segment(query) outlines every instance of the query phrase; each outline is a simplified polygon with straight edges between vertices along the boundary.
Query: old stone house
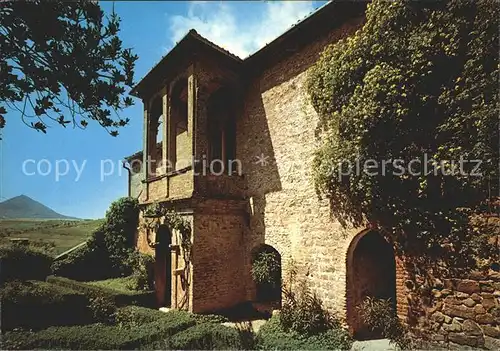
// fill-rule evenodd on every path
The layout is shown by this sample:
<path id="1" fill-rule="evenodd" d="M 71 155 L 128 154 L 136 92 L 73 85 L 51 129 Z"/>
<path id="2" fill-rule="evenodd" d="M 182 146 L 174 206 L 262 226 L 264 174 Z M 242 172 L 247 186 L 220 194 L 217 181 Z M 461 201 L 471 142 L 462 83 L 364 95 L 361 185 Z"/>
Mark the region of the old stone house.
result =
<path id="1" fill-rule="evenodd" d="M 342 225 L 332 217 L 328 201 L 317 199 L 311 175 L 311 164 L 317 141 L 315 134 L 318 117 L 308 100 L 305 83 L 308 72 L 326 46 L 352 34 L 364 23 L 365 2 L 336 1 L 329 3 L 243 61 L 192 30 L 133 88 L 132 94 L 142 100 L 144 107 L 144 150 L 126 158 L 132 169 L 129 179 L 129 195 L 139 198 L 141 208 L 157 203 L 182 215 L 191 225 L 192 254 L 188 263 L 183 258 L 179 234 L 164 224 L 152 231 L 147 225 L 151 220 L 141 215 L 137 236 L 137 246 L 140 251 L 156 256 L 156 288 L 159 305 L 199 312 L 215 311 L 258 299 L 258 288 L 251 278 L 252 257 L 257 250 L 272 249 L 280 254 L 283 280 L 291 263 L 296 264 L 312 289 L 329 309 L 344 319 L 352 333 L 359 336 L 365 331 L 355 308 L 365 295 L 392 299 L 402 320 L 410 319 L 411 293 L 403 258 L 395 256 L 393 248 L 381 234 L 367 227 L 357 228 Z M 480 323 L 487 334 L 462 334 L 462 323 L 470 311 L 458 303 L 440 319 L 438 329 L 458 318 L 460 327 L 443 331 L 468 344 L 484 345 L 485 336 L 499 336 L 498 319 Z M 473 280 L 467 293 L 478 293 L 480 298 L 498 304 L 491 291 L 482 297 L 479 283 Z M 148 159 L 158 161 L 151 167 L 141 167 Z M 437 303 L 441 314 L 446 293 Z M 435 309 L 422 315 L 429 322 Z"/>

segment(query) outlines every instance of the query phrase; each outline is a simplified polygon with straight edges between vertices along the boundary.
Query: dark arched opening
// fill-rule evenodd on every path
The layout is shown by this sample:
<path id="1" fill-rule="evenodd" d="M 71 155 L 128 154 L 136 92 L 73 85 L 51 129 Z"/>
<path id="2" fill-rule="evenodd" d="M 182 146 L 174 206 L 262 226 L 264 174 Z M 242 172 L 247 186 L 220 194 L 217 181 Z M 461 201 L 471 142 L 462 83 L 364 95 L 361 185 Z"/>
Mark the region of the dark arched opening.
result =
<path id="1" fill-rule="evenodd" d="M 157 244 L 155 247 L 155 289 L 157 301 L 159 307 L 169 307 L 171 304 L 171 283 L 172 279 L 171 258 L 171 251 L 170 247 L 171 241 L 171 232 L 167 225 L 160 225 L 157 232 L 156 237 Z"/>
<path id="2" fill-rule="evenodd" d="M 282 283 L 281 260 L 281 256 L 278 251 L 271 246 L 263 244 L 257 247 L 252 250 L 252 277 L 254 281 L 256 289 L 256 298 L 257 302 L 268 303 L 279 306 L 281 305 L 281 289 Z"/>
<path id="3" fill-rule="evenodd" d="M 362 340 L 382 338 L 380 331 L 372 331 L 363 321 L 357 309 L 366 297 L 370 297 L 380 299 L 390 299 L 392 305 L 393 313 L 396 314 L 396 274 L 395 259 L 392 245 L 388 243 L 382 235 L 375 231 L 370 230 L 359 234 L 354 238 L 348 250 L 347 259 L 347 322 L 349 326 L 349 330 L 355 339 Z"/>

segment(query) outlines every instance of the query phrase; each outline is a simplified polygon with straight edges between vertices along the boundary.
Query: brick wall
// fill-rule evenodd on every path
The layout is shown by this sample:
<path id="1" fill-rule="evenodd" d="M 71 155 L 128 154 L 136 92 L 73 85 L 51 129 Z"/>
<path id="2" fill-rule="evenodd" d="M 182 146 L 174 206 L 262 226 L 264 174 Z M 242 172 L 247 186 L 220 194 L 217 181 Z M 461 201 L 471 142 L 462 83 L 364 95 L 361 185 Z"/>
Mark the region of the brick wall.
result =
<path id="1" fill-rule="evenodd" d="M 216 205 L 223 213 L 202 213 L 194 215 L 194 233 L 192 262 L 193 266 L 193 312 L 200 312 L 214 311 L 233 306 L 246 300 L 244 283 L 241 279 L 243 267 L 244 243 L 244 217 L 240 214 L 224 213 L 226 209 L 220 208 L 225 206 L 222 201 Z"/>

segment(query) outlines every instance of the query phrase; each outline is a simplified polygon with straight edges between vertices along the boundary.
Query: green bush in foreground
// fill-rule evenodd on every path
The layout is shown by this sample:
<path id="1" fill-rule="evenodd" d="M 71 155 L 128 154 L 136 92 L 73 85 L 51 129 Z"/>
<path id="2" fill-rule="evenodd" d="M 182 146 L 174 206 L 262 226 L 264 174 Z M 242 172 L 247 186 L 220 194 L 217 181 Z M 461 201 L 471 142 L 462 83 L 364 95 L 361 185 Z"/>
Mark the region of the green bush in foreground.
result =
<path id="1" fill-rule="evenodd" d="M 118 306 L 132 305 L 149 306 L 153 306 L 155 303 L 154 293 L 146 291 L 132 291 L 116 290 L 108 287 L 77 281 L 62 277 L 49 276 L 47 281 L 57 285 L 80 291 L 90 297 L 105 295 L 113 299 L 114 303 Z"/>
<path id="2" fill-rule="evenodd" d="M 20 244 L 6 244 L 0 248 L 0 284 L 1 284 L 7 281 L 18 280 L 44 280 L 50 273 L 50 266 L 53 259 L 43 252 L 29 246 Z"/>
<path id="3" fill-rule="evenodd" d="M 279 316 L 273 316 L 266 324 L 261 327 L 256 337 L 257 348 L 263 350 L 349 350 L 352 346 L 352 340 L 347 331 L 339 327 L 333 328 L 313 336 L 308 336 L 292 331 L 286 332 L 281 325 Z"/>
<path id="4" fill-rule="evenodd" d="M 167 313 L 154 309 L 137 306 L 126 306 L 118 309 L 116 315 L 116 320 L 117 324 L 126 327 L 138 326 L 149 323 L 161 320 L 191 320 L 196 322 L 195 315 L 182 311 L 174 310 Z"/>
<path id="5" fill-rule="evenodd" d="M 70 325 L 92 323 L 92 316 L 88 304 L 88 298 L 82 293 L 66 288 L 39 281 L 12 281 L 5 284 L 0 290 L 1 308 L 1 324 L 2 330 L 10 330 L 17 328 L 40 329 L 55 325 Z"/>
<path id="6" fill-rule="evenodd" d="M 229 322 L 228 318 L 224 316 L 215 314 L 192 314 L 195 319 L 197 323 L 222 323 Z"/>
<path id="7" fill-rule="evenodd" d="M 311 336 L 326 332 L 328 330 L 339 327 L 338 321 L 323 307 L 322 302 L 308 287 L 305 281 L 300 281 L 295 291 L 289 288 L 284 288 L 284 299 L 280 316 L 280 321 L 282 328 L 286 331 L 293 331 L 303 335 Z"/>
<path id="8" fill-rule="evenodd" d="M 135 269 L 135 261 L 133 258 L 139 255 L 134 252 L 134 237 L 138 222 L 139 209 L 137 200 L 132 198 L 124 197 L 113 202 L 106 213 L 106 217 L 104 223 L 94 231 L 86 246 L 70 254 L 65 258 L 55 262 L 52 266 L 52 270 L 54 274 L 82 281 L 100 280 L 131 275 Z M 142 284 L 143 280 L 138 282 Z"/>
<path id="9" fill-rule="evenodd" d="M 175 335 L 171 338 L 170 345 L 173 349 L 180 350 L 208 350 L 231 349 L 242 349 L 242 344 L 239 332 L 234 328 L 214 323 L 201 323 L 203 324 L 198 324 Z"/>
<path id="10" fill-rule="evenodd" d="M 172 335 L 176 334 L 194 325 L 195 321 L 187 312 L 179 313 L 175 312 L 164 313 L 165 318 L 149 323 L 133 327 L 133 329 L 121 326 L 114 326 L 99 324 L 92 324 L 83 326 L 61 327 L 52 327 L 35 333 L 31 332 L 6 332 L 2 341 L 2 349 L 37 349 L 42 348 L 47 349 L 102 350 L 133 349 L 148 348 L 158 342 L 164 340 L 168 343 Z"/>
<path id="11" fill-rule="evenodd" d="M 411 340 L 405 327 L 400 321 L 395 312 L 393 305 L 389 299 L 379 299 L 368 297 L 366 297 L 358 308 L 358 312 L 362 318 L 364 322 L 371 330 L 379 333 L 390 340 L 391 343 L 396 344 L 401 350 L 411 349 Z"/>

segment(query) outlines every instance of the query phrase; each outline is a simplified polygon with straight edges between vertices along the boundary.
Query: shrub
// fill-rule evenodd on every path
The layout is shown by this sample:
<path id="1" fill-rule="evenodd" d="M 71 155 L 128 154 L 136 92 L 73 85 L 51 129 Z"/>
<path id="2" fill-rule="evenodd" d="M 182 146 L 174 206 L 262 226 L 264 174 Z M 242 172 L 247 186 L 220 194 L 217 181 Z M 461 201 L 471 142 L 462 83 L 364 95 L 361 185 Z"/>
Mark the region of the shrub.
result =
<path id="1" fill-rule="evenodd" d="M 94 321 L 103 323 L 107 324 L 111 324 L 115 322 L 115 316 L 117 308 L 112 297 L 102 294 L 91 297 L 89 303 L 89 307 L 92 312 L 93 317 Z"/>
<path id="2" fill-rule="evenodd" d="M 44 280 L 50 273 L 50 266 L 53 259 L 41 251 L 26 245 L 18 244 L 7 244 L 7 245 L 0 247 L 0 264 L 1 268 L 0 273 L 0 283 L 15 280 Z"/>
<path id="3" fill-rule="evenodd" d="M 134 247 L 134 239 L 138 224 L 139 218 L 139 214 L 138 199 L 127 197 L 123 197 L 113 202 L 106 213 L 106 219 L 104 224 L 102 225 L 103 239 L 105 247 L 110 259 L 112 267 L 118 276 L 128 275 L 132 274 L 131 267 L 128 263 L 128 258 Z"/>
<path id="4" fill-rule="evenodd" d="M 270 284 L 274 286 L 280 284 L 281 266 L 280 260 L 278 254 L 275 252 L 269 252 L 263 251 L 257 253 L 255 258 L 252 264 L 252 268 L 251 272 L 254 280 L 257 284 Z"/>
<path id="5" fill-rule="evenodd" d="M 391 299 L 379 299 L 368 297 L 366 297 L 363 301 L 361 305 L 357 307 L 358 312 L 366 325 L 373 331 L 379 332 L 382 335 L 403 350 L 411 348 L 411 342 L 406 328 L 402 325 L 397 316 L 390 300 Z"/>
<path id="6" fill-rule="evenodd" d="M 337 326 L 324 332 L 311 336 L 302 335 L 292 330 L 286 331 L 282 327 L 279 316 L 273 316 L 268 322 L 261 327 L 256 337 L 257 348 L 263 350 L 350 350 L 352 346 L 352 340 L 347 331 Z"/>
<path id="7" fill-rule="evenodd" d="M 255 252 L 253 256 L 251 273 L 254 281 L 257 285 L 257 298 L 261 301 L 275 301 L 281 299 L 281 259 L 278 252 L 268 246 L 262 246 L 259 251 Z"/>
<path id="8" fill-rule="evenodd" d="M 79 292 L 66 288 L 39 281 L 14 281 L 5 284 L 0 291 L 0 297 L 2 302 L 1 325 L 3 330 L 10 330 L 14 328 L 26 328 L 35 329 L 44 328 L 53 325 L 68 325 L 83 324 L 92 322 L 92 317 L 90 311 L 87 307 L 88 303 L 87 297 Z"/>
<path id="9" fill-rule="evenodd" d="M 241 343 L 240 336 L 237 330 L 233 328 L 219 324 L 211 323 L 201 323 L 203 324 L 198 324 L 175 335 L 171 338 L 170 347 L 177 350 L 204 350 L 227 349 L 241 349 Z"/>
<path id="10" fill-rule="evenodd" d="M 105 279 L 113 275 L 110 262 L 107 253 L 103 249 L 96 246 L 93 239 L 98 232 L 94 232 L 87 245 L 69 254 L 66 258 L 54 261 L 51 268 L 53 274 L 81 281 L 98 280 Z"/>
<path id="11" fill-rule="evenodd" d="M 229 322 L 228 318 L 224 316 L 215 314 L 194 314 L 193 316 L 195 319 L 197 323 L 222 323 Z"/>
<path id="12" fill-rule="evenodd" d="M 155 306 L 155 299 L 154 292 L 136 292 L 132 291 L 128 292 L 121 290 L 117 290 L 106 287 L 94 285 L 87 283 L 77 281 L 62 277 L 48 276 L 47 281 L 57 285 L 73 289 L 81 292 L 90 297 L 98 296 L 102 294 L 111 298 L 116 306 L 134 305 L 145 306 Z"/>
<path id="13" fill-rule="evenodd" d="M 149 349 L 150 346 L 164 339 L 168 345 L 171 336 L 194 325 L 196 321 L 186 313 L 170 313 L 165 313 L 165 318 L 154 322 L 145 324 L 135 327 L 132 331 L 127 328 L 100 324 L 92 324 L 83 326 L 63 327 L 52 327 L 35 333 L 25 332 L 9 332 L 4 335 L 2 349 L 60 349 L 93 350 L 97 349 L 106 350 L 131 349 Z"/>
<path id="14" fill-rule="evenodd" d="M 150 323 L 158 320 L 171 318 L 175 319 L 178 314 L 179 318 L 184 318 L 186 312 L 182 311 L 171 311 L 167 313 L 159 311 L 155 309 L 148 308 L 136 306 L 127 306 L 118 309 L 116 315 L 116 320 L 117 324 L 124 327 L 128 327 L 139 326 L 143 324 Z"/>
<path id="15" fill-rule="evenodd" d="M 133 267 L 129 259 L 134 247 L 134 238 L 138 223 L 138 218 L 139 212 L 137 200 L 125 197 L 113 202 L 106 213 L 106 217 L 104 223 L 96 230 L 92 234 L 85 247 L 70 254 L 66 258 L 54 263 L 52 270 L 54 274 L 82 281 L 99 280 L 130 275 L 133 271 Z"/>
<path id="16" fill-rule="evenodd" d="M 134 251 L 129 256 L 128 260 L 128 264 L 132 270 L 131 280 L 128 287 L 133 290 L 154 290 L 154 258 L 150 255 L 144 254 Z"/>
<path id="17" fill-rule="evenodd" d="M 280 321 L 283 328 L 286 331 L 292 330 L 300 334 L 309 335 L 313 335 L 325 332 L 334 326 L 338 327 L 339 323 L 323 308 L 321 300 L 313 293 L 311 293 L 306 284 L 302 282 L 298 287 L 296 292 L 289 289 L 284 289 L 284 299 L 280 315 Z"/>

